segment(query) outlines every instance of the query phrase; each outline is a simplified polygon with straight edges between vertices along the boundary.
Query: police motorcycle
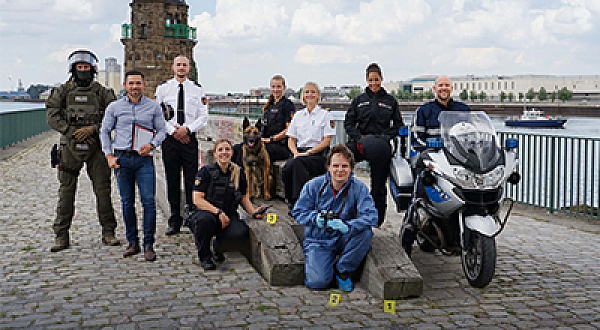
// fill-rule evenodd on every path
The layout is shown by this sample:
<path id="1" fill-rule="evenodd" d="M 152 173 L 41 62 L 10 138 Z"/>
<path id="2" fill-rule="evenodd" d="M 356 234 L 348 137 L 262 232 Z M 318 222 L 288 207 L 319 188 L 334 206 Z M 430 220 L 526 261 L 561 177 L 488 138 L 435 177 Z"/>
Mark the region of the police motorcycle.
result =
<path id="1" fill-rule="evenodd" d="M 482 111 L 471 112 L 467 111 L 456 112 L 442 111 L 439 118 L 441 133 L 441 138 L 428 139 L 426 149 L 421 152 L 419 164 L 414 161 L 413 170 L 416 176 L 409 204 L 406 191 L 413 182 L 411 173 L 406 171 L 407 163 L 402 157 L 402 150 L 397 150 L 391 165 L 390 188 L 398 209 L 412 212 L 412 225 L 416 233 L 417 244 L 423 252 L 432 252 L 438 250 L 447 255 L 461 254 L 462 267 L 469 283 L 472 287 L 483 288 L 489 284 L 495 272 L 496 258 L 496 249 L 495 238 L 504 228 L 513 205 L 513 200 L 502 198 L 506 181 L 514 185 L 521 181 L 517 168 L 518 161 L 516 150 L 519 140 L 508 138 L 503 149 L 488 116 Z M 500 217 L 500 207 L 505 204 L 507 208 L 504 217 Z M 400 236 L 406 235 L 406 231 L 402 230 Z"/>

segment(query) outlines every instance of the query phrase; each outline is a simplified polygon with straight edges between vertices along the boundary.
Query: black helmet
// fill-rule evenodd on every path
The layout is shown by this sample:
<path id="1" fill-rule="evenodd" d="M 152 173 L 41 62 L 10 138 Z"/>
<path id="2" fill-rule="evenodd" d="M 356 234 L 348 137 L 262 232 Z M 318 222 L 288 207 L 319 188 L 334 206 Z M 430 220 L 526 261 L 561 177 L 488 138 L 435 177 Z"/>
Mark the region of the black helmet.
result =
<path id="1" fill-rule="evenodd" d="M 98 72 L 97 63 L 98 63 L 98 59 L 95 54 L 90 51 L 86 50 L 77 50 L 73 52 L 68 56 L 68 63 L 69 73 L 74 71 L 75 64 L 80 63 L 86 63 L 90 65 L 93 72 L 96 73 Z"/>

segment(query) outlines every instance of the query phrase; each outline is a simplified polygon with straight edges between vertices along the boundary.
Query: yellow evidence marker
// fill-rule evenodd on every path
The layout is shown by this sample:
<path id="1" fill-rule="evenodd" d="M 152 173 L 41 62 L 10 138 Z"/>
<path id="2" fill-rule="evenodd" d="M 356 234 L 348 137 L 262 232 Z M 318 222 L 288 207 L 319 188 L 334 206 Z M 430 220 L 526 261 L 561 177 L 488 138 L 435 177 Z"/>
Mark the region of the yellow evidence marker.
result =
<path id="1" fill-rule="evenodd" d="M 267 218 L 266 220 L 268 224 L 274 225 L 277 221 L 277 215 L 274 213 L 269 213 L 267 214 Z"/>
<path id="2" fill-rule="evenodd" d="M 385 313 L 389 313 L 395 315 L 396 315 L 396 301 L 394 300 L 385 300 L 384 303 L 384 311 Z"/>
<path id="3" fill-rule="evenodd" d="M 330 297 L 328 304 L 329 306 L 333 307 L 337 306 L 341 301 L 342 303 L 342 298 L 341 294 L 337 293 L 332 293 L 331 292 Z"/>

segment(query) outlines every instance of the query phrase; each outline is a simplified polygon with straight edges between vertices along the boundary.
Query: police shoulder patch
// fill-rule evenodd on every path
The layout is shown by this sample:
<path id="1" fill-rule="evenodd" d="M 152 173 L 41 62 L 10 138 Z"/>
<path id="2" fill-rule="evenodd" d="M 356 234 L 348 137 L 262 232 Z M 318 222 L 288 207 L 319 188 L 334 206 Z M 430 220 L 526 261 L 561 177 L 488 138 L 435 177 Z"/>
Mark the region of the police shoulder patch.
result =
<path id="1" fill-rule="evenodd" d="M 332 120 L 330 120 L 330 126 L 333 128 L 335 128 L 335 122 Z"/>
<path id="2" fill-rule="evenodd" d="M 199 185 L 201 181 L 200 179 L 196 179 L 195 181 L 195 185 Z"/>
<path id="3" fill-rule="evenodd" d="M 202 97 L 202 102 L 205 106 L 208 102 L 208 101 L 207 97 Z"/>

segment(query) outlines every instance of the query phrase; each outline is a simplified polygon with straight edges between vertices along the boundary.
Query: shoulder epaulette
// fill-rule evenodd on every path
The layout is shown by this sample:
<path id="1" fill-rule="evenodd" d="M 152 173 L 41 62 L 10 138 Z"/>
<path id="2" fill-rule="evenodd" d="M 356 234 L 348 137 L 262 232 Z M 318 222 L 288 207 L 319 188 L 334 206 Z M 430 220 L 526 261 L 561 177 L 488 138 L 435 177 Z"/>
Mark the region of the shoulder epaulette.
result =
<path id="1" fill-rule="evenodd" d="M 157 86 L 159 86 L 167 82 L 168 81 L 164 81 L 160 82 Z"/>
<path id="2" fill-rule="evenodd" d="M 194 84 L 199 87 L 202 87 L 202 85 L 196 81 L 193 81 Z"/>

